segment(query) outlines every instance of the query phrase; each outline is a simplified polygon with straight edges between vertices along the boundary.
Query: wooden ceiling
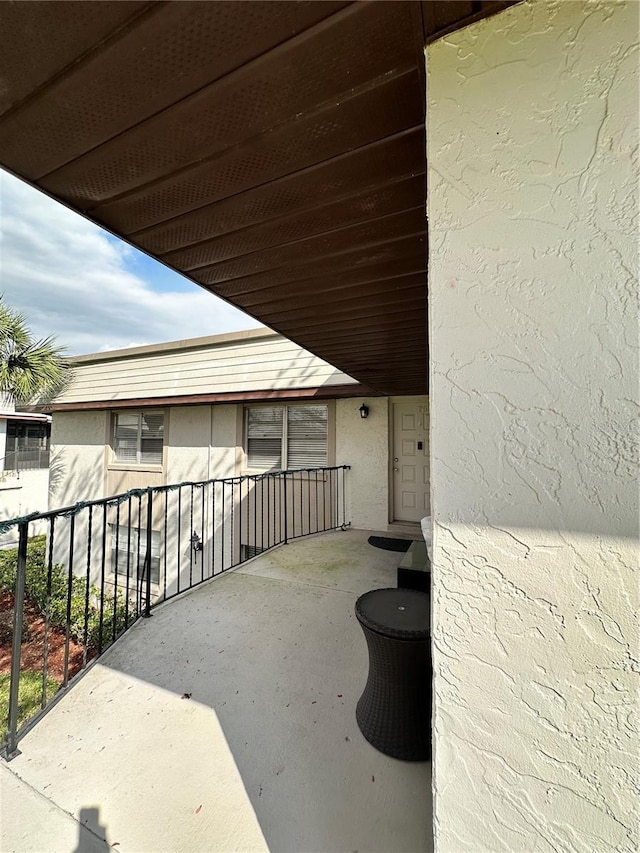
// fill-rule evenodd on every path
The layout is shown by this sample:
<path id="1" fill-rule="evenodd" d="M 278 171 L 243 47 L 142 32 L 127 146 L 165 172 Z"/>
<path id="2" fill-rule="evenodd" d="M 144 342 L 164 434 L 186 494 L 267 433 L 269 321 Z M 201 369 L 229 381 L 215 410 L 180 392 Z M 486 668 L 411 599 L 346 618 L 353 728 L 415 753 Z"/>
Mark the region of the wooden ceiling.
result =
<path id="1" fill-rule="evenodd" d="M 424 43 L 512 4 L 479 0 L 428 0 L 424 2 L 143 2 L 139 0 L 67 2 L 0 2 L 3 50 L 0 56 L 0 163 L 7 169 L 330 362 L 380 394 L 415 394 L 427 391 Z"/>

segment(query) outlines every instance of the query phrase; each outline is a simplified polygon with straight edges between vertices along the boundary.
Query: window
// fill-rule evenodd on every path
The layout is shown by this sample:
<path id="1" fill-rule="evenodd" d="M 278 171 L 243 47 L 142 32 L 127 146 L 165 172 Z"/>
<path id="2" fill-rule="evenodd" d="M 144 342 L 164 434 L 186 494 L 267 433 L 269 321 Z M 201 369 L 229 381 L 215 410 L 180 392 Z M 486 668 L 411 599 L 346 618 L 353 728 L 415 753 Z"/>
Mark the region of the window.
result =
<path id="1" fill-rule="evenodd" d="M 51 428 L 49 423 L 29 423 L 19 422 L 8 419 L 7 426 L 6 451 L 29 450 L 46 450 L 49 446 L 49 440 Z"/>
<path id="2" fill-rule="evenodd" d="M 7 420 L 7 434 L 4 466 L 6 470 L 21 470 L 45 468 L 49 466 L 50 423 L 27 423 Z"/>
<path id="3" fill-rule="evenodd" d="M 241 562 L 248 560 L 262 553 L 265 549 L 260 548 L 256 546 L 242 544 L 240 547 L 240 558 Z"/>
<path id="4" fill-rule="evenodd" d="M 113 448 L 116 461 L 134 464 L 162 464 L 164 421 L 164 416 L 162 412 L 152 411 L 144 412 L 119 412 L 114 414 Z"/>
<path id="5" fill-rule="evenodd" d="M 247 410 L 247 446 L 248 468 L 258 470 L 293 469 L 327 466 L 328 406 L 324 405 L 291 405 L 276 407 L 252 407 Z"/>
<path id="6" fill-rule="evenodd" d="M 147 538 L 146 528 L 132 527 L 111 525 L 111 569 L 117 576 L 120 582 L 126 581 L 127 573 L 127 557 L 129 553 L 129 572 L 130 584 L 142 573 L 145 565 Z M 151 583 L 159 584 L 160 554 L 160 531 L 152 531 L 151 554 Z M 139 554 L 139 560 L 136 571 L 136 561 Z"/>

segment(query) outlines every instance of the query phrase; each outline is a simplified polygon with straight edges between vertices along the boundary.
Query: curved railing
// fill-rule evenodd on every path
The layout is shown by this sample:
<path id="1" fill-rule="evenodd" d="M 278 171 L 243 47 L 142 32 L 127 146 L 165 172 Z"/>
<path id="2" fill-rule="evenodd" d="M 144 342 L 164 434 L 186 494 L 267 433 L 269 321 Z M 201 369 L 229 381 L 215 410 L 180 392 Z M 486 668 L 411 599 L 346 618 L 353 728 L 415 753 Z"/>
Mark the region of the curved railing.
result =
<path id="1" fill-rule="evenodd" d="M 0 673 L 0 737 L 5 758 L 16 755 L 18 741 L 92 662 L 101 656 L 139 618 L 149 616 L 153 607 L 205 582 L 278 545 L 299 537 L 347 526 L 346 466 L 300 469 L 135 489 L 120 495 L 79 502 L 71 506 L 0 522 L 0 535 L 17 530 L 18 548 L 0 551 L 0 648 L 11 647 L 9 672 Z"/>

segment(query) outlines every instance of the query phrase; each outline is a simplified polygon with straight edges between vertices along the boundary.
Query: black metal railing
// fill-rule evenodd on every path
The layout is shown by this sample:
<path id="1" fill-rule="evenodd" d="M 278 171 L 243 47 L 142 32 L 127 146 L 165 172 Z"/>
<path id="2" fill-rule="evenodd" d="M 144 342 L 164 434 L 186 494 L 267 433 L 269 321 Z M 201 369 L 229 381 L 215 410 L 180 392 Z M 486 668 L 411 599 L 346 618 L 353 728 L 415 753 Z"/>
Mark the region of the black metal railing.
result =
<path id="1" fill-rule="evenodd" d="M 150 616 L 152 607 L 199 585 L 276 546 L 307 535 L 348 527 L 346 491 L 348 466 L 279 471 L 140 489 L 0 523 L 0 534 L 18 529 L 18 549 L 0 551 L 0 644 L 9 645 L 9 621 L 12 625 L 10 672 L 0 676 L 0 741 L 5 758 L 15 756 L 19 739 L 82 671 L 141 617 Z"/>

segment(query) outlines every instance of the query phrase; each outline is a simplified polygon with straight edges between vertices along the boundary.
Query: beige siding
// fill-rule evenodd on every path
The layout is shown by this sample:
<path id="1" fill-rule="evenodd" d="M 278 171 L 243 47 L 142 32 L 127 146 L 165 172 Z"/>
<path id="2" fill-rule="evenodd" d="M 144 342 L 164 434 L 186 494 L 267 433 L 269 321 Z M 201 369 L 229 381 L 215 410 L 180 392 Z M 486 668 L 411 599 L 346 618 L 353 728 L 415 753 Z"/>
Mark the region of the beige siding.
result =
<path id="1" fill-rule="evenodd" d="M 74 380 L 68 390 L 57 399 L 58 403 L 109 401 L 202 394 L 233 393 L 261 390 L 284 390 L 356 383 L 353 379 L 286 339 L 273 334 L 260 337 L 247 337 L 241 340 L 200 339 L 192 342 L 141 348 L 137 350 L 79 358 L 76 363 Z"/>
<path id="2" fill-rule="evenodd" d="M 118 468 L 109 466 L 107 474 L 107 488 L 106 490 L 108 495 L 118 495 L 129 491 L 135 489 L 160 486 L 164 484 L 164 477 L 162 471 L 137 470 L 133 468 L 128 468 L 122 467 Z"/>

